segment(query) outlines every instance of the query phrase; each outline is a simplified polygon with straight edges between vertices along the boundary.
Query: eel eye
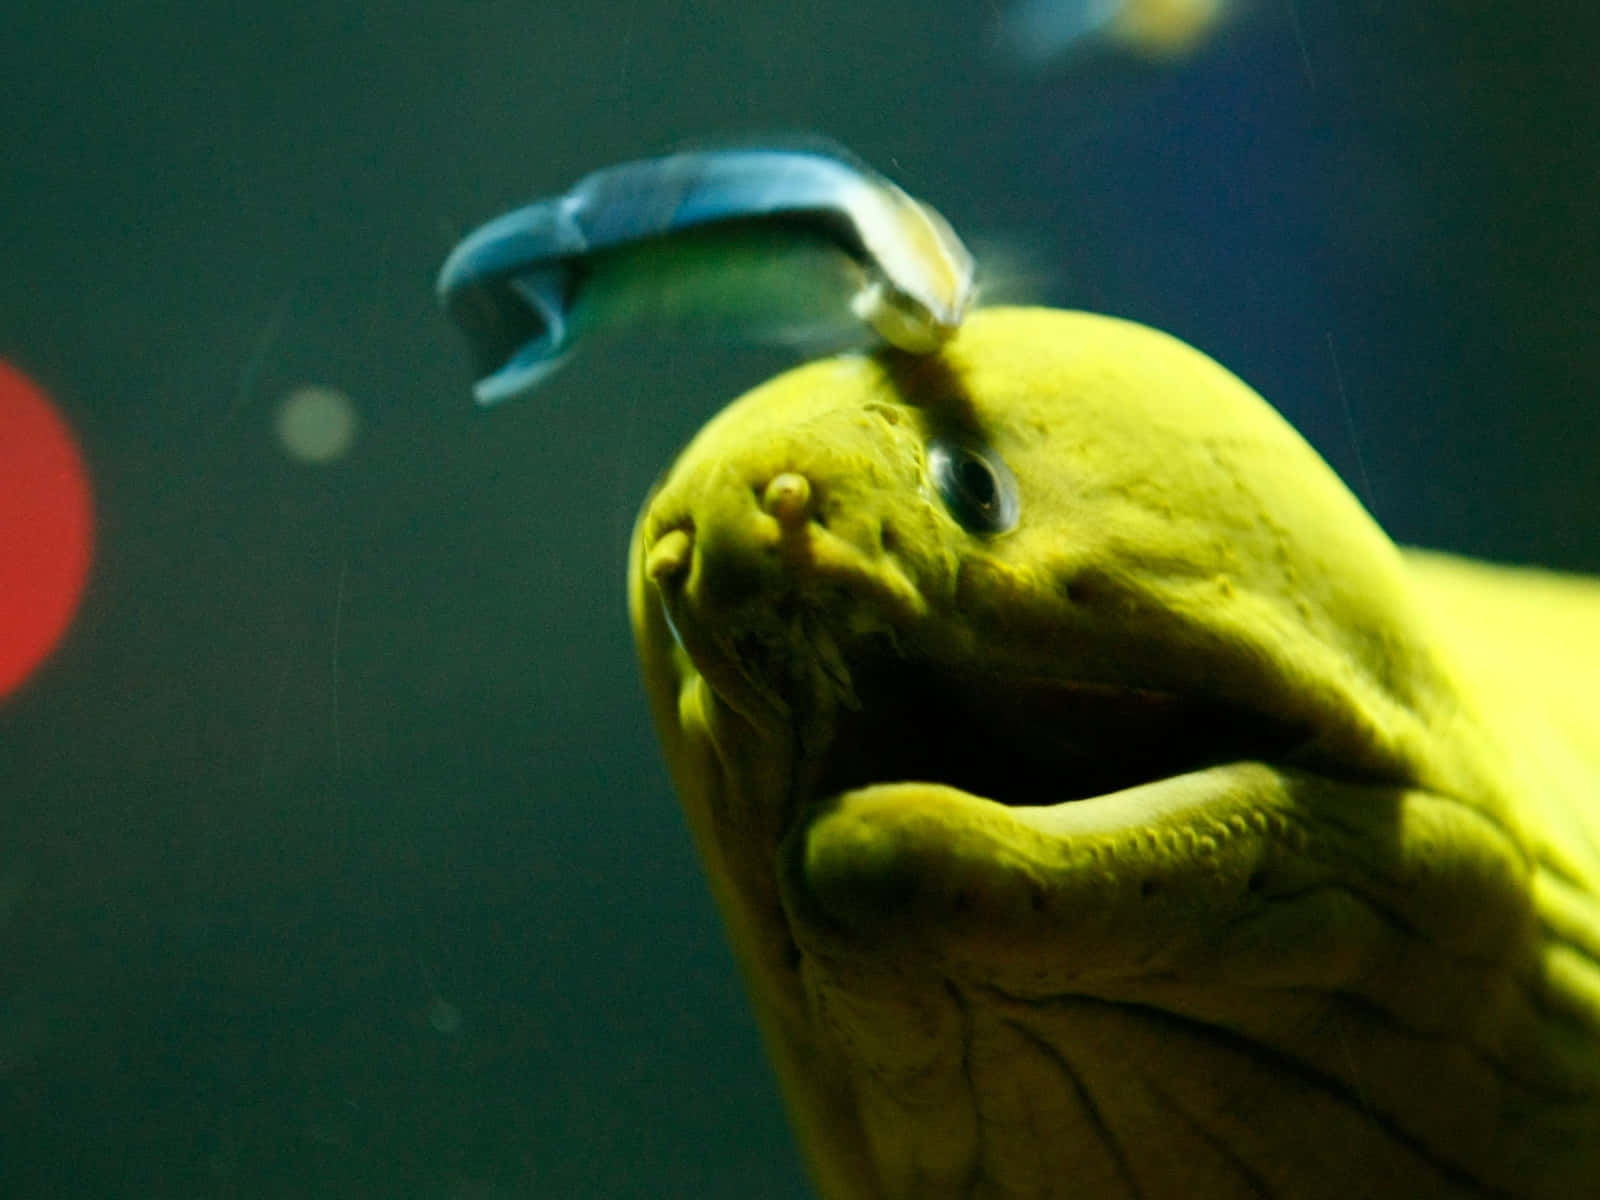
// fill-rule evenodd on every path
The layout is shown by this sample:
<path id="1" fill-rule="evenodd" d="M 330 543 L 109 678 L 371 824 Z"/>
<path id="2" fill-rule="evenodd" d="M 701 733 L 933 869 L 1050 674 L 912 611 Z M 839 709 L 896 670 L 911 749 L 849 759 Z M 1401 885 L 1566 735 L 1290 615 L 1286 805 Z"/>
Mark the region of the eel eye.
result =
<path id="1" fill-rule="evenodd" d="M 1002 460 L 987 449 L 959 442 L 934 441 L 928 447 L 928 465 L 933 482 L 952 517 L 967 531 L 976 534 L 1001 534 L 1014 527 L 1019 517 L 1020 501 L 1016 480 Z"/>

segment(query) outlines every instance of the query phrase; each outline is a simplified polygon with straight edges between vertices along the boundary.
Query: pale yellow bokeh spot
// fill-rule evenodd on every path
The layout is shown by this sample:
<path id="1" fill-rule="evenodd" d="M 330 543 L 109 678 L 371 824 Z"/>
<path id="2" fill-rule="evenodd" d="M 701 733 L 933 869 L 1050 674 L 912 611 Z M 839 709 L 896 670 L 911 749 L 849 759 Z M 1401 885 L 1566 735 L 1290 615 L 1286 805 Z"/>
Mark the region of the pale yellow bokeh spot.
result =
<path id="1" fill-rule="evenodd" d="M 1217 29 L 1228 12 L 1223 0 L 1127 0 L 1119 6 L 1106 28 L 1107 35 L 1139 55 L 1153 59 L 1175 59 L 1195 51 Z"/>
<path id="2" fill-rule="evenodd" d="M 326 464 L 342 458 L 353 444 L 359 428 L 359 417 L 353 402 L 346 393 L 328 386 L 311 384 L 297 387 L 288 392 L 278 406 L 274 422 L 275 432 L 282 447 L 288 455 L 298 461 L 315 464 Z"/>

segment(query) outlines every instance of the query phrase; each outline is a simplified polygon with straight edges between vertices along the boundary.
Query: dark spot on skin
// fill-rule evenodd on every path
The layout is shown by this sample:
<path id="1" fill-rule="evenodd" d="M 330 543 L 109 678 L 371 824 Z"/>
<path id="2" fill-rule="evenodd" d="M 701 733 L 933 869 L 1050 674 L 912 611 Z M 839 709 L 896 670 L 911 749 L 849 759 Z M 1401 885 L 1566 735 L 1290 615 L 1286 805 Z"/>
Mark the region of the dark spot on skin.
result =
<path id="1" fill-rule="evenodd" d="M 1252 893 L 1259 893 L 1265 887 L 1265 881 L 1264 872 L 1257 870 L 1251 874 L 1247 882 L 1247 888 Z"/>
<path id="2" fill-rule="evenodd" d="M 1159 885 L 1155 880 L 1147 878 L 1140 881 L 1139 892 L 1141 898 L 1148 898 L 1157 894 L 1159 890 Z"/>
<path id="3" fill-rule="evenodd" d="M 879 543 L 882 550 L 886 552 L 893 553 L 898 547 L 898 534 L 890 523 L 886 521 L 881 524 L 879 532 Z"/>
<path id="4" fill-rule="evenodd" d="M 887 348 L 876 356 L 897 396 L 908 407 L 918 409 L 928 418 L 935 433 L 969 432 L 979 428 L 976 406 L 968 394 L 965 381 L 952 362 L 941 353 L 915 354 Z"/>
<path id="5" fill-rule="evenodd" d="M 1074 576 L 1063 583 L 1060 590 L 1068 602 L 1078 607 L 1093 607 L 1097 600 L 1097 589 L 1081 576 Z"/>

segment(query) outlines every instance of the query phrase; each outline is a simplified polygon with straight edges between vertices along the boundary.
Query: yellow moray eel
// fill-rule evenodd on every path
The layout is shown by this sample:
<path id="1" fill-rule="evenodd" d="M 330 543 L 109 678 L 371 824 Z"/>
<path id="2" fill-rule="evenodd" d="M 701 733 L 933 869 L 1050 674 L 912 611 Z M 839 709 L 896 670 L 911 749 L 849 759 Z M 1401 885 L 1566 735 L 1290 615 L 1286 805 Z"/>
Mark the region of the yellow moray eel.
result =
<path id="1" fill-rule="evenodd" d="M 816 1183 L 826 1198 L 1600 1197 L 1600 582 L 1397 549 L 1311 449 L 1238 378 L 1172 337 L 1108 317 L 1038 310 L 981 310 L 938 355 L 853 357 L 808 364 L 753 391 L 710 421 L 647 499 L 630 556 L 631 613 L 656 726 Z"/>

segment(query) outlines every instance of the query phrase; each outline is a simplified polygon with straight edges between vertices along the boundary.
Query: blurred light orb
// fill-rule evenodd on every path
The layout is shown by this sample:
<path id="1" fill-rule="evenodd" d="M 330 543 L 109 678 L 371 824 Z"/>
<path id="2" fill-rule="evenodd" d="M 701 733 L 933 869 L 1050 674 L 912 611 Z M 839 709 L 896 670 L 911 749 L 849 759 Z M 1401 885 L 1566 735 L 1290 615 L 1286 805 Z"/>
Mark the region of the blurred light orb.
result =
<path id="1" fill-rule="evenodd" d="M 428 1010 L 428 1023 L 438 1033 L 444 1036 L 453 1036 L 461 1031 L 463 1020 L 461 1010 L 457 1005 L 439 996 L 434 996 Z"/>
<path id="2" fill-rule="evenodd" d="M 292 459 L 309 464 L 327 464 L 344 457 L 352 445 L 359 430 L 359 417 L 354 403 L 346 393 L 331 387 L 313 384 L 299 386 L 287 393 L 278 406 L 275 418 L 275 431 L 281 446 Z"/>
<path id="3" fill-rule="evenodd" d="M 1232 17 L 1235 5 L 1228 0 L 1018 0 L 1002 19 L 999 41 L 1017 60 L 1037 65 L 1101 48 L 1112 48 L 1149 61 L 1173 61 L 1195 52 Z"/>
<path id="4" fill-rule="evenodd" d="M 1107 27 L 1107 33 L 1134 53 L 1153 59 L 1177 59 L 1198 50 L 1222 22 L 1227 13 L 1223 0 L 1131 0 L 1121 6 Z"/>
<path id="5" fill-rule="evenodd" d="M 93 512 L 88 472 L 72 432 L 43 389 L 10 364 L 0 360 L 0 698 L 17 689 L 60 642 L 81 600 L 93 554 Z"/>

